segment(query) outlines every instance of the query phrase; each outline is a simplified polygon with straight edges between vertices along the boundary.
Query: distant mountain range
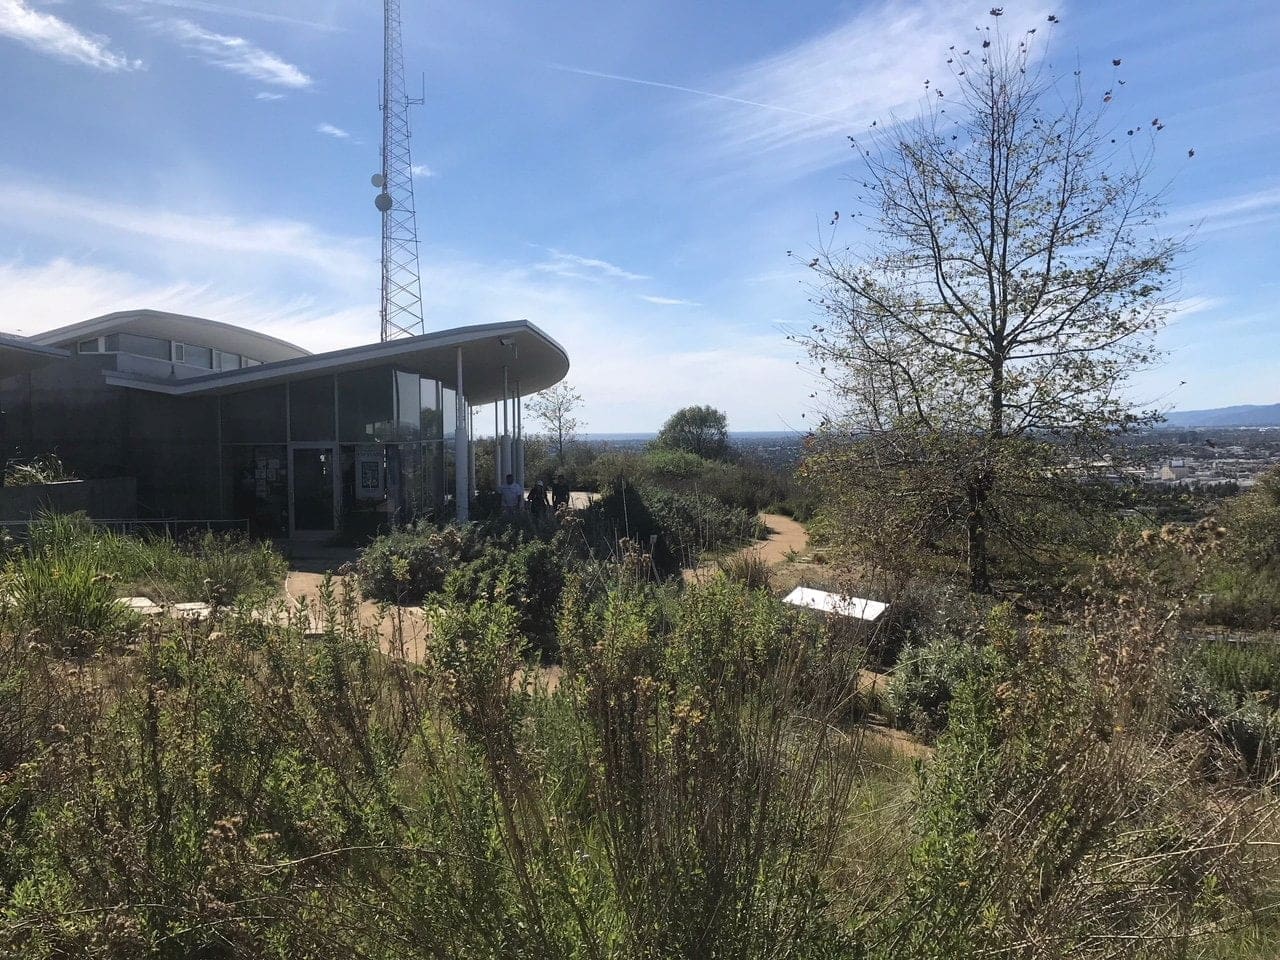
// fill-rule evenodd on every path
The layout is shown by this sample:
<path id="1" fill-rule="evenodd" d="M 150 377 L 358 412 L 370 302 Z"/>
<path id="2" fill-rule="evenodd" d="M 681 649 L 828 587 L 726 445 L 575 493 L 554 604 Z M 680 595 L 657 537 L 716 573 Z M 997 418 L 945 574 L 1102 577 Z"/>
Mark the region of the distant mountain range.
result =
<path id="1" fill-rule="evenodd" d="M 1165 415 L 1165 423 L 1160 426 L 1165 429 L 1174 428 L 1280 427 L 1280 403 L 1265 405 L 1239 405 L 1205 410 L 1173 411 Z"/>

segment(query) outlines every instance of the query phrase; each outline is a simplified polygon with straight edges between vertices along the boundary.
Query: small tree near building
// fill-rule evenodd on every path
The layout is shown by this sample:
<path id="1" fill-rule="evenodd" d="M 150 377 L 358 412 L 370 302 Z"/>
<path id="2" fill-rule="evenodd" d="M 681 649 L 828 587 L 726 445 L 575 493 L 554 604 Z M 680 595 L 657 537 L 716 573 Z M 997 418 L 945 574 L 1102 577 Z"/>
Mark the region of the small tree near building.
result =
<path id="1" fill-rule="evenodd" d="M 558 462 L 563 463 L 566 448 L 576 440 L 578 431 L 585 423 L 579 416 L 577 412 L 584 402 L 580 394 L 567 382 L 562 382 L 533 396 L 528 402 L 528 412 L 545 430 Z"/>
<path id="2" fill-rule="evenodd" d="M 705 459 L 729 459 L 731 452 L 728 437 L 727 417 L 724 413 L 710 406 L 689 406 L 676 411 L 664 424 L 655 442 L 656 447 L 687 451 Z"/>
<path id="3" fill-rule="evenodd" d="M 1167 317 L 1171 265 L 1182 244 L 1159 231 L 1160 199 L 1145 188 L 1153 140 L 1162 123 L 1109 131 L 1103 121 L 1121 87 L 1087 96 L 1077 77 L 1057 78 L 1047 64 L 1030 57 L 1031 31 L 1015 42 L 992 27 L 965 53 L 953 52 L 953 76 L 944 90 L 934 87 L 922 116 L 856 143 L 865 169 L 859 214 L 867 219 L 863 248 L 822 247 L 808 265 L 821 277 L 816 302 L 826 316 L 800 339 L 831 385 L 834 404 L 817 436 L 809 468 L 825 485 L 847 529 L 894 552 L 959 545 L 975 592 L 990 589 L 992 556 L 1033 551 L 1051 542 L 1058 527 L 1045 518 L 1062 507 L 1073 509 L 1086 497 L 1082 466 L 1099 461 L 1114 434 L 1153 418 L 1131 410 L 1125 381 L 1156 357 L 1152 339 Z"/>

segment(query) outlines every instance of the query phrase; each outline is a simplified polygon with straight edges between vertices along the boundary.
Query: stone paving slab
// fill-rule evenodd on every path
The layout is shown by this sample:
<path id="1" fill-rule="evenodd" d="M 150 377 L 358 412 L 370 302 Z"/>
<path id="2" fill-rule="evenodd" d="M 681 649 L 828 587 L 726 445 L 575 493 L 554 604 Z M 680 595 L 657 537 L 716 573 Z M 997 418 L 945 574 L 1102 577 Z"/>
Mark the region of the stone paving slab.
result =
<path id="1" fill-rule="evenodd" d="M 117 603 L 145 616 L 155 616 L 163 613 L 163 608 L 146 596 L 127 597 L 117 598 Z"/>
<path id="2" fill-rule="evenodd" d="M 171 605 L 169 609 L 169 616 L 178 619 L 200 621 L 207 619 L 211 613 L 211 608 L 209 604 L 202 602 L 185 602 Z"/>

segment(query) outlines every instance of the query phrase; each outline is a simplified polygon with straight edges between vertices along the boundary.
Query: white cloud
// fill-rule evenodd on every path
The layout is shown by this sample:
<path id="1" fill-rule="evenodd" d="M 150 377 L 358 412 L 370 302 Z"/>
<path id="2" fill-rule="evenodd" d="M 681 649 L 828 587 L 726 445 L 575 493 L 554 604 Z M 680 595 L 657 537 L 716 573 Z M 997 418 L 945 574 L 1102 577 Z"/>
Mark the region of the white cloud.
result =
<path id="1" fill-rule="evenodd" d="M 1268 222 L 1280 217 L 1280 185 L 1271 184 L 1246 193 L 1220 198 L 1200 204 L 1179 208 L 1170 213 L 1169 219 L 1179 225 L 1186 224 L 1194 225 L 1200 234 L 1229 230 Z"/>
<path id="2" fill-rule="evenodd" d="M 311 87 L 313 81 L 301 69 L 242 37 L 214 33 L 188 20 L 176 19 L 162 22 L 159 27 L 182 45 L 195 53 L 207 63 L 265 84 L 295 89 Z"/>
<path id="3" fill-rule="evenodd" d="M 267 11 L 252 10 L 241 7 L 234 7 L 198 0 L 133 0 L 133 2 L 176 9 L 183 9 L 268 22 L 299 26 L 324 31 L 336 31 L 341 29 L 331 24 L 292 17 Z"/>
<path id="4" fill-rule="evenodd" d="M 277 101 L 285 98 L 284 94 L 265 91 L 260 91 L 255 95 L 255 99 L 261 101 Z"/>
<path id="5" fill-rule="evenodd" d="M 815 384 L 810 375 L 794 364 L 799 355 L 783 334 L 745 335 L 737 322 L 727 322 L 707 310 L 699 310 L 698 336 L 687 340 L 670 326 L 653 324 L 652 313 L 625 285 L 586 283 L 543 270 L 541 264 L 497 264 L 450 257 L 429 249 L 423 252 L 423 290 L 427 329 L 527 317 L 566 347 L 570 357 L 569 381 L 585 396 L 585 417 L 596 431 L 654 430 L 678 407 L 708 402 L 728 412 L 733 429 L 783 429 L 805 425 L 799 414 Z"/>
<path id="6" fill-rule="evenodd" d="M 0 262 L 0 301 L 7 309 L 0 317 L 0 327 L 6 332 L 30 335 L 118 310 L 148 308 L 173 311 L 232 323 L 275 335 L 315 351 L 340 348 L 376 339 L 378 320 L 376 300 L 335 309 L 324 299 L 305 297 L 282 299 L 277 291 L 268 288 L 240 287 L 214 282 L 165 281 L 59 257 L 42 263 Z"/>
<path id="7" fill-rule="evenodd" d="M 224 255 L 238 262 L 242 271 L 251 266 L 274 270 L 287 263 L 320 274 L 337 283 L 367 283 L 377 274 L 373 240 L 341 238 L 327 235 L 307 223 L 282 219 L 250 219 L 239 216 L 177 211 L 164 206 L 141 206 L 100 200 L 92 196 L 19 181 L 10 177 L 0 179 L 0 222 L 20 227 L 31 235 L 55 237 L 65 248 L 67 236 L 108 250 L 131 246 L 130 253 L 140 258 L 169 258 L 198 266 L 212 254 Z"/>
<path id="8" fill-rule="evenodd" d="M 917 0 L 910 4 L 882 0 L 855 6 L 856 13 L 834 27 L 771 56 L 720 75 L 690 81 L 688 85 L 559 66 L 561 70 L 612 81 L 637 84 L 685 95 L 674 126 L 688 131 L 679 148 L 682 160 L 694 159 L 700 167 L 794 178 L 849 159 L 847 135 L 865 132 L 874 119 L 882 127 L 900 112 L 915 113 L 926 91 L 923 82 L 931 78 L 930 95 L 951 79 L 948 47 L 972 39 L 975 25 L 990 23 L 989 5 L 973 0 Z M 1014 34 L 1024 27 L 1044 23 L 1041 2 L 1006 18 L 1006 33 Z"/>
<path id="9" fill-rule="evenodd" d="M 437 175 L 431 168 L 424 164 L 415 164 L 410 166 L 410 172 L 412 177 L 422 179 L 431 178 Z"/>
<path id="10" fill-rule="evenodd" d="M 657 305 L 672 306 L 701 306 L 697 302 L 685 299 L 648 295 L 640 295 L 641 300 Z"/>
<path id="11" fill-rule="evenodd" d="M 325 122 L 318 124 L 315 128 L 317 132 L 336 139 L 350 139 L 350 133 L 329 123 Z"/>
<path id="12" fill-rule="evenodd" d="M 69 23 L 53 15 L 34 10 L 23 0 L 0 0 L 0 36 L 6 36 L 44 54 L 106 71 L 134 70 L 142 67 L 142 61 L 130 59 L 107 48 L 106 39 L 85 34 Z"/>
<path id="13" fill-rule="evenodd" d="M 534 269 L 547 273 L 566 278 L 576 279 L 599 280 L 606 278 L 633 281 L 651 279 L 647 276 L 631 272 L 604 260 L 585 257 L 552 249 L 548 260 L 538 264 Z"/>

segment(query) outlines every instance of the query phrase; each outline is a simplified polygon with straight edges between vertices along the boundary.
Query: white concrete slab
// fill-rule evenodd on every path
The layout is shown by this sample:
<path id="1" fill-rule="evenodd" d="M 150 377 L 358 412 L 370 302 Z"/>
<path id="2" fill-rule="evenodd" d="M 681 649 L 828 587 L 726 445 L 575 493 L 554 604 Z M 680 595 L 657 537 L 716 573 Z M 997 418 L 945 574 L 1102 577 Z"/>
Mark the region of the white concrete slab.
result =
<path id="1" fill-rule="evenodd" d="M 200 621 L 209 618 L 211 611 L 210 605 L 203 602 L 185 602 L 173 604 L 169 609 L 170 616 L 179 619 Z"/>
<path id="2" fill-rule="evenodd" d="M 783 602 L 796 606 L 836 615 L 873 622 L 879 618 L 888 608 L 888 604 L 877 601 L 837 594 L 805 587 L 797 587 L 784 598 Z"/>
<path id="3" fill-rule="evenodd" d="M 144 596 L 117 598 L 116 602 L 144 616 L 154 616 L 159 615 L 163 612 L 163 608 L 150 599 Z"/>

